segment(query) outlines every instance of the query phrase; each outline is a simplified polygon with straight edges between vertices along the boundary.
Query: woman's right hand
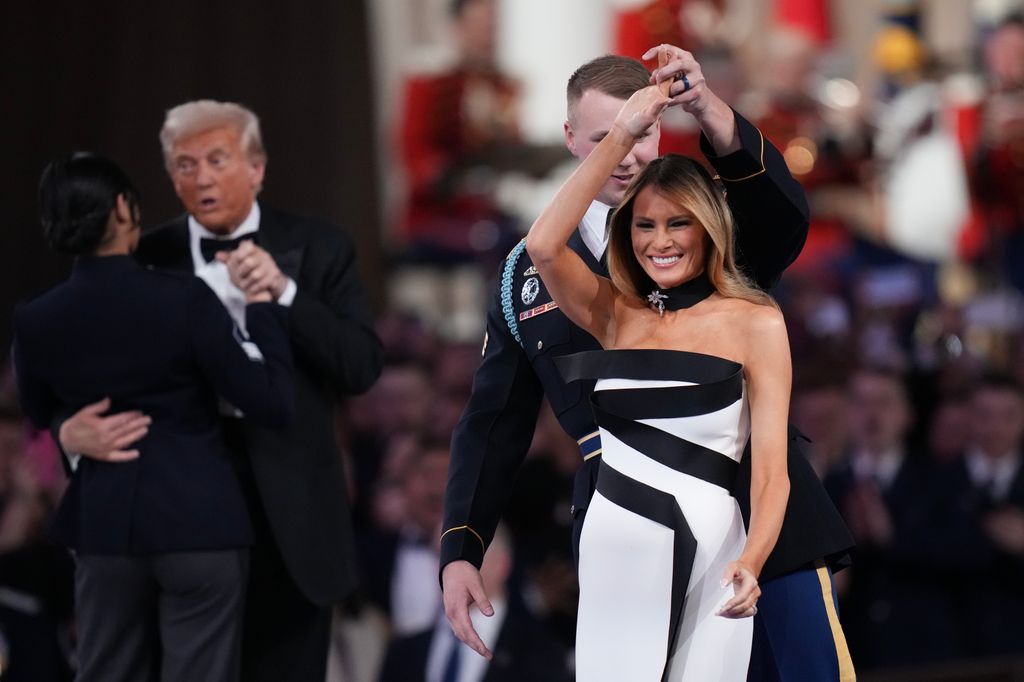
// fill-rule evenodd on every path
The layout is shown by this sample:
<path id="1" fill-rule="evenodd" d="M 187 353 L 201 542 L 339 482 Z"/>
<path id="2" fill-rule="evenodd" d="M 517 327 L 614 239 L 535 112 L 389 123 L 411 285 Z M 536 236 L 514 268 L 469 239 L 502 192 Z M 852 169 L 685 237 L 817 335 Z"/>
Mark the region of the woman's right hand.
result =
<path id="1" fill-rule="evenodd" d="M 640 138 L 645 131 L 657 122 L 663 112 L 669 105 L 673 104 L 673 100 L 665 95 L 660 87 L 656 85 L 651 85 L 635 92 L 623 106 L 620 110 L 615 120 L 615 125 L 622 129 L 633 138 Z"/>
<path id="2" fill-rule="evenodd" d="M 722 580 L 723 588 L 732 583 L 735 595 L 723 605 L 718 615 L 728 618 L 742 618 L 756 615 L 757 611 L 756 603 L 761 594 L 757 578 L 751 568 L 741 561 L 732 561 L 727 567 Z"/>

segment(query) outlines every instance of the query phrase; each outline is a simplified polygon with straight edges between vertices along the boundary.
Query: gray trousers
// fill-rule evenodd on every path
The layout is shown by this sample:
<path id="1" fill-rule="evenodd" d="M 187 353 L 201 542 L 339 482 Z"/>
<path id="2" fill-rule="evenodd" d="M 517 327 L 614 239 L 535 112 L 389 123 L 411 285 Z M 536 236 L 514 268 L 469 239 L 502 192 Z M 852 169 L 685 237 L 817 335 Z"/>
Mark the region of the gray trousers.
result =
<path id="1" fill-rule="evenodd" d="M 75 588 L 78 644 L 78 682 L 148 682 L 237 681 L 239 677 L 240 645 L 248 567 L 248 548 L 215 551 L 166 553 L 142 556 L 108 555 L 76 555 Z"/>

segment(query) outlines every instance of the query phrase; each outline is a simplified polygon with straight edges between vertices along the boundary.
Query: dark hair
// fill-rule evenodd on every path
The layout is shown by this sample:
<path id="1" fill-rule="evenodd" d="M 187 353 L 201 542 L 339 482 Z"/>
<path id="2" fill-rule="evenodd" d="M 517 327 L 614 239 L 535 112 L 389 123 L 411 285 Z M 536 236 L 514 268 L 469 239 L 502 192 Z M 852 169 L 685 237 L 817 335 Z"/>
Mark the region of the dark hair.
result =
<path id="1" fill-rule="evenodd" d="M 639 193 L 649 186 L 667 199 L 689 210 L 705 232 L 705 271 L 717 292 L 724 297 L 742 299 L 753 303 L 774 306 L 774 301 L 766 294 L 755 287 L 736 265 L 735 258 L 733 216 L 722 192 L 706 169 L 694 159 L 676 154 L 668 154 L 653 161 L 633 179 L 622 200 L 611 216 L 608 258 L 611 279 L 618 290 L 642 298 L 652 289 L 657 287 L 638 262 L 632 248 L 633 205 Z"/>
<path id="2" fill-rule="evenodd" d="M 136 221 L 139 217 L 139 193 L 126 174 L 118 165 L 106 158 L 94 154 L 81 152 L 52 162 L 43 171 L 39 188 L 40 219 L 46 239 L 55 251 L 77 256 L 94 253 L 102 243 L 107 231 L 109 218 L 116 205 L 117 196 L 123 195 Z"/>
<path id="3" fill-rule="evenodd" d="M 632 58 L 616 55 L 606 55 L 592 60 L 579 67 L 570 77 L 567 84 L 567 104 L 570 111 L 587 90 L 595 90 L 618 99 L 626 100 L 639 90 L 650 84 L 650 73 L 640 61 Z"/>

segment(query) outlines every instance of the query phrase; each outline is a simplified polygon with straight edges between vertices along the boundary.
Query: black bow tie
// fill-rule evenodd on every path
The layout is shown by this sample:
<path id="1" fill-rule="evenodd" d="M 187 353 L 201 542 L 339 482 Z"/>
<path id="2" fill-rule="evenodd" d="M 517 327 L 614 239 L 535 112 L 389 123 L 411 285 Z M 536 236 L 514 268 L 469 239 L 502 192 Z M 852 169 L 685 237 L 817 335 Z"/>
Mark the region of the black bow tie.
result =
<path id="1" fill-rule="evenodd" d="M 229 252 L 235 250 L 243 240 L 251 240 L 258 245 L 258 238 L 256 233 L 248 233 L 239 237 L 231 239 L 219 239 L 203 237 L 200 238 L 200 247 L 202 256 L 206 262 L 210 262 L 214 260 L 215 256 L 218 252 L 225 251 Z"/>
<path id="2" fill-rule="evenodd" d="M 673 288 L 663 290 L 655 289 L 647 296 L 647 300 L 653 309 L 661 313 L 665 310 L 672 311 L 693 306 L 705 299 L 716 291 L 705 271 L 701 274 Z"/>

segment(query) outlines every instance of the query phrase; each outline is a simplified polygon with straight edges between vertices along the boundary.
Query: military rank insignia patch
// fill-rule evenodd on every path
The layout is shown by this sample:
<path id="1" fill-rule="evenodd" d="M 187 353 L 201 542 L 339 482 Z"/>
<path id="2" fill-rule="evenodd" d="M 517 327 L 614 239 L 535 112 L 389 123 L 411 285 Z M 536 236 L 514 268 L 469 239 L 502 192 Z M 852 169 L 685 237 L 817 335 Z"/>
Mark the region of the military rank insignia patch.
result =
<path id="1" fill-rule="evenodd" d="M 540 286 L 539 279 L 535 278 L 526 279 L 521 292 L 521 297 L 524 304 L 529 305 L 533 303 L 540 291 Z"/>

